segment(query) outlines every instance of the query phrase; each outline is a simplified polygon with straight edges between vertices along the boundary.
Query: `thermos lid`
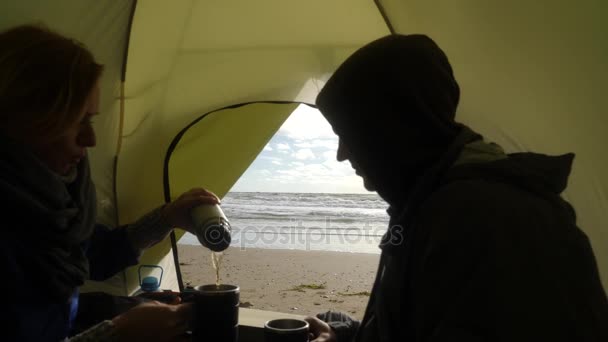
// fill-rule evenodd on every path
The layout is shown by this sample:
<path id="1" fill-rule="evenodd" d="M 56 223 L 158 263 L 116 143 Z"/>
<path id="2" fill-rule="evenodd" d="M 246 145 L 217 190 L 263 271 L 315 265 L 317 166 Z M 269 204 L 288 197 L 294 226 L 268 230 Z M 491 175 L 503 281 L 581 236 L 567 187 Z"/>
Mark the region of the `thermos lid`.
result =
<path id="1" fill-rule="evenodd" d="M 159 282 L 157 277 L 152 276 L 148 276 L 148 277 L 143 278 L 141 285 L 141 289 L 146 292 L 150 292 L 158 290 L 160 286 Z"/>

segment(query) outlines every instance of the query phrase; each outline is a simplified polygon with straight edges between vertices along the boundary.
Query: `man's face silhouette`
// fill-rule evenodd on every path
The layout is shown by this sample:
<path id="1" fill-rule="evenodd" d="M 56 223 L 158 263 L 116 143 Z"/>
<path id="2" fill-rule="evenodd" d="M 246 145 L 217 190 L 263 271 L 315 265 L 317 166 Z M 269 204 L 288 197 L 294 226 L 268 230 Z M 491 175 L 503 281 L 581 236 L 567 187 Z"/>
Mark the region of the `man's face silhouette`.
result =
<path id="1" fill-rule="evenodd" d="M 375 187 L 371 184 L 369 180 L 356 162 L 353 160 L 350 152 L 341 139 L 339 139 L 339 143 L 336 157 L 339 162 L 342 162 L 348 160 L 355 171 L 355 173 L 363 179 L 364 185 L 365 188 L 370 191 L 375 191 Z"/>

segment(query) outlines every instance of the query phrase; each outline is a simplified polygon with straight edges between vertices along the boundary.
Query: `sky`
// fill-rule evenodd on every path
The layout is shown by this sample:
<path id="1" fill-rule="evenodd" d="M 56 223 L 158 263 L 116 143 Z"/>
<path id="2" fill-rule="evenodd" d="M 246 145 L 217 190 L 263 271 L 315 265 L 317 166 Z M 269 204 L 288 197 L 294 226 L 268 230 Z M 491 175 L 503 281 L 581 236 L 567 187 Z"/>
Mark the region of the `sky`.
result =
<path id="1" fill-rule="evenodd" d="M 337 162 L 336 157 L 338 139 L 325 119 L 318 110 L 305 105 L 300 105 L 285 122 L 259 155 L 231 190 L 241 192 L 282 192 L 327 193 L 368 193 L 364 188 L 361 178 L 355 174 L 349 162 Z"/>

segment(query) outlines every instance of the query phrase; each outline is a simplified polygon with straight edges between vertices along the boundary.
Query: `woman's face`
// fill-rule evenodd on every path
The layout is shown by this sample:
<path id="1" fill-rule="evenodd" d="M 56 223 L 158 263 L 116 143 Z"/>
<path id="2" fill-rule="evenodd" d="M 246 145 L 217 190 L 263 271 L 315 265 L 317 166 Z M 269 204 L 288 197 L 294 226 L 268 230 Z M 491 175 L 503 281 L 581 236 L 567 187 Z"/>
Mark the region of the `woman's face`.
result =
<path id="1" fill-rule="evenodd" d="M 34 143 L 32 146 L 36 155 L 53 171 L 61 175 L 67 175 L 86 155 L 86 148 L 96 146 L 96 138 L 92 123 L 92 116 L 99 114 L 99 104 L 100 92 L 99 85 L 96 84 L 87 99 L 78 119 L 69 126 L 60 137 L 51 142 L 41 143 Z"/>

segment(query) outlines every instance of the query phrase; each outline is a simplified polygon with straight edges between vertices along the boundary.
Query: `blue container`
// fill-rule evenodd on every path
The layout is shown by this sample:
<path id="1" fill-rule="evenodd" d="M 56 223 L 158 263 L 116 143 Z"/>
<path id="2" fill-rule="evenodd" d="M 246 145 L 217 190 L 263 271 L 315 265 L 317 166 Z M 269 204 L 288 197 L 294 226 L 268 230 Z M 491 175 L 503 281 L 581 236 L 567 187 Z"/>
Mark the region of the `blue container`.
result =
<path id="1" fill-rule="evenodd" d="M 155 292 L 160 291 L 160 286 L 162 282 L 162 278 L 164 271 L 162 267 L 157 265 L 140 265 L 138 269 L 139 284 L 142 291 L 145 292 Z M 142 279 L 142 269 L 160 269 L 160 277 L 152 276 L 147 276 Z"/>

